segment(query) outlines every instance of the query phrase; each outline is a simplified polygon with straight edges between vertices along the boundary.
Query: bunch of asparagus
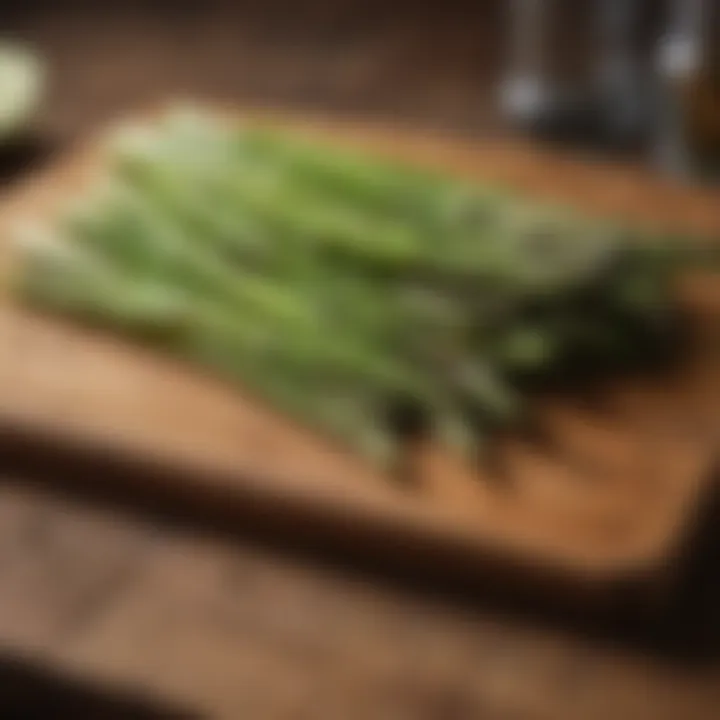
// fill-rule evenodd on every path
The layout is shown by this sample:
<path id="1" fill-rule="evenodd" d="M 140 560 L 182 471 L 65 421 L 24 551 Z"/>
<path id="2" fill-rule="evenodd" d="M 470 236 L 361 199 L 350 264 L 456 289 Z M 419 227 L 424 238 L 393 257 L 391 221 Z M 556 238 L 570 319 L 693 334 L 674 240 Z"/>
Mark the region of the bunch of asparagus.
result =
<path id="1" fill-rule="evenodd" d="M 51 231 L 32 231 L 20 291 L 27 301 L 124 331 L 226 375 L 293 416 L 337 438 L 383 466 L 396 462 L 403 448 L 403 431 L 424 429 L 466 455 L 475 457 L 481 440 L 502 429 L 522 426 L 526 413 L 524 378 L 551 376 L 571 358 L 586 357 L 609 363 L 659 338 L 663 343 L 675 325 L 672 279 L 693 255 L 676 242 L 639 238 L 608 223 L 590 222 L 565 209 L 536 204 L 507 194 L 266 129 L 229 127 L 202 113 L 184 111 L 124 132 L 114 141 L 109 177 L 72 208 Z"/>

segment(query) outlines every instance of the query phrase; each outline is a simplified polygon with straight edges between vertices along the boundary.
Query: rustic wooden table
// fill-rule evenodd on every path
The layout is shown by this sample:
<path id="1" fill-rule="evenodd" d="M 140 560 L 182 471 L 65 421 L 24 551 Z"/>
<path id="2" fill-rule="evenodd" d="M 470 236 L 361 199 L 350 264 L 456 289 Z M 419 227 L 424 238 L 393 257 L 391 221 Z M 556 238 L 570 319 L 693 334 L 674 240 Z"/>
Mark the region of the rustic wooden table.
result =
<path id="1" fill-rule="evenodd" d="M 698 720 L 716 718 L 720 699 L 720 666 L 685 667 L 542 626 L 420 596 L 398 586 L 292 558 L 246 543 L 213 537 L 60 496 L 6 477 L 0 486 L 0 642 L 6 659 L 18 654 L 92 687 L 100 684 L 109 697 L 129 692 L 142 695 L 145 706 L 176 709 L 200 718 L 309 719 L 416 720 L 567 719 Z M 29 682 L 25 700 L 37 703 L 37 687 Z M 139 709 L 117 717 L 142 718 Z M 0 661 L 0 689 L 5 675 Z"/>
<path id="2" fill-rule="evenodd" d="M 720 698 L 720 669 L 707 665 L 693 670 L 554 630 L 417 596 L 408 590 L 278 554 L 269 550 L 206 536 L 53 495 L 8 477 L 0 486 L 0 639 L 6 658 L 18 653 L 92 686 L 99 684 L 116 694 L 143 693 L 147 703 L 212 718 L 266 718 L 459 719 L 609 718 L 688 720 L 715 719 Z M 38 697 L 29 684 L 28 700 Z"/>

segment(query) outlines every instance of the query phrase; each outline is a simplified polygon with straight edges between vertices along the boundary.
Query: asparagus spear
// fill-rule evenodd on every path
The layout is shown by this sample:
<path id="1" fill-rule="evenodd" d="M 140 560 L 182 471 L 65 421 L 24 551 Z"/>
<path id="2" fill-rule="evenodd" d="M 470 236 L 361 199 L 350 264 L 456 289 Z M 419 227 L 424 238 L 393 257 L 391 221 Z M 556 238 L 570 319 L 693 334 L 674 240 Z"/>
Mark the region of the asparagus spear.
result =
<path id="1" fill-rule="evenodd" d="M 44 256 L 33 258 L 34 266 L 26 276 L 23 291 L 27 299 L 42 306 L 48 306 L 93 321 L 102 320 L 141 337 L 159 342 L 191 360 L 200 361 L 236 380 L 286 412 L 336 438 L 375 463 L 388 467 L 395 461 L 395 445 L 390 429 L 383 426 L 384 419 L 366 385 L 358 387 L 347 383 L 333 391 L 316 367 L 293 364 L 292 357 L 269 363 L 267 335 L 263 332 L 228 318 L 224 309 L 208 303 L 189 302 L 187 297 L 152 283 L 143 283 L 94 263 L 68 262 L 57 257 Z"/>

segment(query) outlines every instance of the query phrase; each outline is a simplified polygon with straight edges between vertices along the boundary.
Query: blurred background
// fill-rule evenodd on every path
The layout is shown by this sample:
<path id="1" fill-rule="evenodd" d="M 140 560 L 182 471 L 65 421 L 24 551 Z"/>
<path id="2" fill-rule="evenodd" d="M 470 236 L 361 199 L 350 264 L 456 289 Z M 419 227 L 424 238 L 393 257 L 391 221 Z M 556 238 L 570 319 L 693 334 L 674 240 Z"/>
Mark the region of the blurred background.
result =
<path id="1" fill-rule="evenodd" d="M 655 627 L 647 636 L 624 621 L 577 623 L 528 605 L 520 608 L 415 579 L 356 567 L 249 538 L 239 529 L 187 521 L 162 511 L 56 489 L 54 463 L 18 451 L 11 440 L 3 442 L 0 464 L 0 718 L 189 718 L 347 720 L 529 720 L 554 719 L 711 720 L 720 714 L 716 549 L 706 548 L 673 617 L 662 620 L 673 639 L 668 648 Z M 32 45 L 46 64 L 46 93 L 23 141 L 1 150 L 4 189 L 119 117 L 175 96 L 303 110 L 343 117 L 368 119 L 466 138 L 518 137 L 580 157 L 636 165 L 670 182 L 713 184 L 720 150 L 718 3 L 707 2 L 704 22 L 682 14 L 694 3 L 487 0 L 420 3 L 415 0 L 129 0 L 108 5 L 86 0 L 5 0 L 0 5 L 0 36 Z M 663 50 L 677 36 L 680 60 L 662 64 Z M 89 484 L 104 473 L 94 467 Z"/>
<path id="2" fill-rule="evenodd" d="M 673 171 L 694 170 L 693 153 L 707 157 L 717 153 L 717 7 L 712 0 L 682 2 L 635 0 L 524 0 L 429 4 L 309 0 L 301 12 L 283 0 L 264 2 L 131 2 L 104 8 L 82 0 L 58 2 L 8 0 L 2 10 L 4 34 L 36 44 L 51 68 L 50 97 L 42 120 L 48 132 L 63 140 L 81 134 L 101 119 L 177 94 L 246 102 L 331 109 L 335 112 L 389 117 L 462 133 L 487 133 L 503 129 L 507 120 L 565 140 L 581 141 L 610 150 L 637 150 L 651 143 L 660 157 L 664 147 L 681 145 L 672 159 L 659 158 Z"/>

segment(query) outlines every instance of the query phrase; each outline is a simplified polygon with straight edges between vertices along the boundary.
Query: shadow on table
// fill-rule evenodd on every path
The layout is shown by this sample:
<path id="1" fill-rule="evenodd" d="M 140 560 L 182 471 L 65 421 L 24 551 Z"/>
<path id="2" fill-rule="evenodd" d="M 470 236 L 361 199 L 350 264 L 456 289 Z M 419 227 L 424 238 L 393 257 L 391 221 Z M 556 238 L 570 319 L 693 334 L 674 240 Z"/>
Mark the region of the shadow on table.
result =
<path id="1" fill-rule="evenodd" d="M 34 170 L 43 166 L 51 157 L 57 146 L 49 137 L 27 136 L 0 145 L 0 185 L 4 185 L 21 178 Z"/>
<path id="2" fill-rule="evenodd" d="M 4 720 L 47 720 L 51 718 L 61 718 L 89 720 L 199 720 L 199 715 L 177 709 L 169 708 L 154 700 L 130 695 L 120 691 L 80 682 L 60 675 L 30 661 L 6 655 L 0 658 L 0 716 Z"/>

